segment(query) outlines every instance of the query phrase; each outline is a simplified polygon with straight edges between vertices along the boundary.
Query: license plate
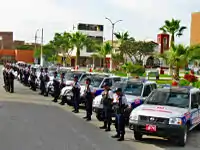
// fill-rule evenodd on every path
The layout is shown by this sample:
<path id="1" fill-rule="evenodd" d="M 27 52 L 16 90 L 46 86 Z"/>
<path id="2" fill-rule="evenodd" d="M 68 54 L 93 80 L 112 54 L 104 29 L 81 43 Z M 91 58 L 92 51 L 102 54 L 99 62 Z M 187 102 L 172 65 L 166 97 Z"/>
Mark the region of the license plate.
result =
<path id="1" fill-rule="evenodd" d="M 146 127 L 146 131 L 155 132 L 156 132 L 157 128 L 156 125 L 151 125 L 147 124 Z"/>

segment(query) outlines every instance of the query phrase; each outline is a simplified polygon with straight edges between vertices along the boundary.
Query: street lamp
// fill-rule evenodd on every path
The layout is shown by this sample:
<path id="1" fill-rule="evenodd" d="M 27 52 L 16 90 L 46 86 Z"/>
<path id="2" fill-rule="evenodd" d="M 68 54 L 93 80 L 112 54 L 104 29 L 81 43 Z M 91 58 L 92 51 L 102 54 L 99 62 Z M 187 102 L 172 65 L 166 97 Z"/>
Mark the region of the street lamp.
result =
<path id="1" fill-rule="evenodd" d="M 119 20 L 115 22 L 112 22 L 112 20 L 106 17 L 105 19 L 107 20 L 111 23 L 112 27 L 112 50 L 114 47 L 114 39 L 113 41 L 114 33 L 114 29 L 116 23 L 117 25 L 117 23 L 122 21 L 123 20 Z M 110 69 L 112 72 L 112 58 L 110 58 Z"/>
<path id="2" fill-rule="evenodd" d="M 38 28 L 35 33 L 35 52 L 37 48 L 37 34 L 39 30 Z"/>

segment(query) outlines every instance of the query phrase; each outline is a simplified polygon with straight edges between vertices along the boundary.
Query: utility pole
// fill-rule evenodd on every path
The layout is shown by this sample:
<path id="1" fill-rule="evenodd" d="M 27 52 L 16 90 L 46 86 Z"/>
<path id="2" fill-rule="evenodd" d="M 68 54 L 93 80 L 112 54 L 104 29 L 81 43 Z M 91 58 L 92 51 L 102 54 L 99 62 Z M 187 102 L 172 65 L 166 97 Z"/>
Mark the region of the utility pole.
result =
<path id="1" fill-rule="evenodd" d="M 43 29 L 42 27 L 42 31 L 41 42 L 41 47 L 40 60 L 40 65 L 43 66 Z"/>
<path id="2" fill-rule="evenodd" d="M 37 48 L 37 34 L 39 30 L 38 28 L 35 33 L 35 52 Z"/>
<path id="3" fill-rule="evenodd" d="M 112 27 L 112 51 L 114 48 L 114 30 L 115 24 L 122 21 L 123 20 L 119 20 L 115 22 L 112 22 L 112 20 L 106 17 L 105 19 L 106 19 L 111 23 Z M 112 57 L 111 55 L 110 62 L 110 71 L 112 71 Z"/>

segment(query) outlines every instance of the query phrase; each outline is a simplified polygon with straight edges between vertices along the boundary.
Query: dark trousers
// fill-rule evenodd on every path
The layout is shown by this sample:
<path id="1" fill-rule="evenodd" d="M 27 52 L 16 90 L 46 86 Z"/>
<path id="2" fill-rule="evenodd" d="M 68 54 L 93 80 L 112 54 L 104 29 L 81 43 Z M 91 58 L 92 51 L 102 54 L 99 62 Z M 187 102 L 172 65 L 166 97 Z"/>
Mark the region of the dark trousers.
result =
<path id="1" fill-rule="evenodd" d="M 91 118 L 92 114 L 92 103 L 93 99 L 87 99 L 86 104 L 86 114 L 87 112 L 86 116 L 89 118 Z"/>
<path id="2" fill-rule="evenodd" d="M 54 87 L 54 96 L 53 94 L 54 98 L 54 101 L 57 101 L 60 95 L 60 91 L 58 87 Z M 56 91 L 56 89 L 57 89 L 57 90 Z"/>
<path id="3" fill-rule="evenodd" d="M 104 119 L 104 126 L 109 129 L 110 129 L 110 126 L 112 122 L 112 108 L 108 107 L 104 107 L 103 109 L 105 118 Z"/>
<path id="4" fill-rule="evenodd" d="M 28 80 L 29 76 L 27 75 L 25 75 L 24 82 L 24 83 L 27 87 L 28 83 Z"/>
<path id="5" fill-rule="evenodd" d="M 40 86 L 40 90 L 42 95 L 45 94 L 45 83 L 42 81 L 41 80 Z"/>
<path id="6" fill-rule="evenodd" d="M 124 115 L 122 114 L 116 114 L 115 119 L 115 125 L 116 131 L 118 135 L 123 135 L 121 136 L 125 135 L 125 122 Z"/>
<path id="7" fill-rule="evenodd" d="M 36 91 L 36 85 L 34 80 L 31 80 L 30 82 L 30 86 L 33 91 Z"/>
<path id="8" fill-rule="evenodd" d="M 9 90 L 12 94 L 14 91 L 14 79 L 10 79 L 9 82 Z"/>
<path id="9" fill-rule="evenodd" d="M 10 91 L 10 86 L 9 79 L 7 77 L 5 80 L 5 89 L 6 91 Z"/>
<path id="10" fill-rule="evenodd" d="M 73 97 L 74 107 L 75 111 L 78 111 L 79 110 L 79 106 L 80 96 L 79 95 L 81 94 L 77 93 L 73 93 Z"/>

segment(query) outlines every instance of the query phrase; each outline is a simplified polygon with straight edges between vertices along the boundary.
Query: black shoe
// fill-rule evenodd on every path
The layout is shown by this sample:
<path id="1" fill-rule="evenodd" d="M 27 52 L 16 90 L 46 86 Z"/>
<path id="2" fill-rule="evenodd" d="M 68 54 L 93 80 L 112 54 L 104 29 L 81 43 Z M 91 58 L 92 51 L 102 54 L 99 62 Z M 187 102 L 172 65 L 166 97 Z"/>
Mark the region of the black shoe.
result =
<path id="1" fill-rule="evenodd" d="M 75 110 L 71 111 L 73 112 L 77 111 Z"/>
<path id="2" fill-rule="evenodd" d="M 101 126 L 103 127 L 98 127 L 101 129 L 106 129 L 106 126 Z"/>
<path id="3" fill-rule="evenodd" d="M 115 138 L 120 138 L 120 135 L 118 134 L 115 135 L 110 137 Z"/>
<path id="4" fill-rule="evenodd" d="M 124 141 L 124 136 L 122 136 L 117 140 L 120 141 Z"/>
<path id="5" fill-rule="evenodd" d="M 108 128 L 104 131 L 107 132 L 112 131 L 110 130 L 112 129 Z"/>
<path id="6" fill-rule="evenodd" d="M 86 121 L 91 121 L 91 118 L 87 118 Z"/>
<path id="7" fill-rule="evenodd" d="M 79 113 L 79 111 L 75 111 L 74 113 Z"/>
<path id="8" fill-rule="evenodd" d="M 53 100 L 51 101 L 57 103 L 57 100 Z"/>
<path id="9" fill-rule="evenodd" d="M 61 105 L 65 105 L 66 104 L 62 102 L 58 103 Z"/>
<path id="10" fill-rule="evenodd" d="M 88 119 L 88 117 L 86 116 L 84 117 L 82 118 L 84 119 Z"/>

